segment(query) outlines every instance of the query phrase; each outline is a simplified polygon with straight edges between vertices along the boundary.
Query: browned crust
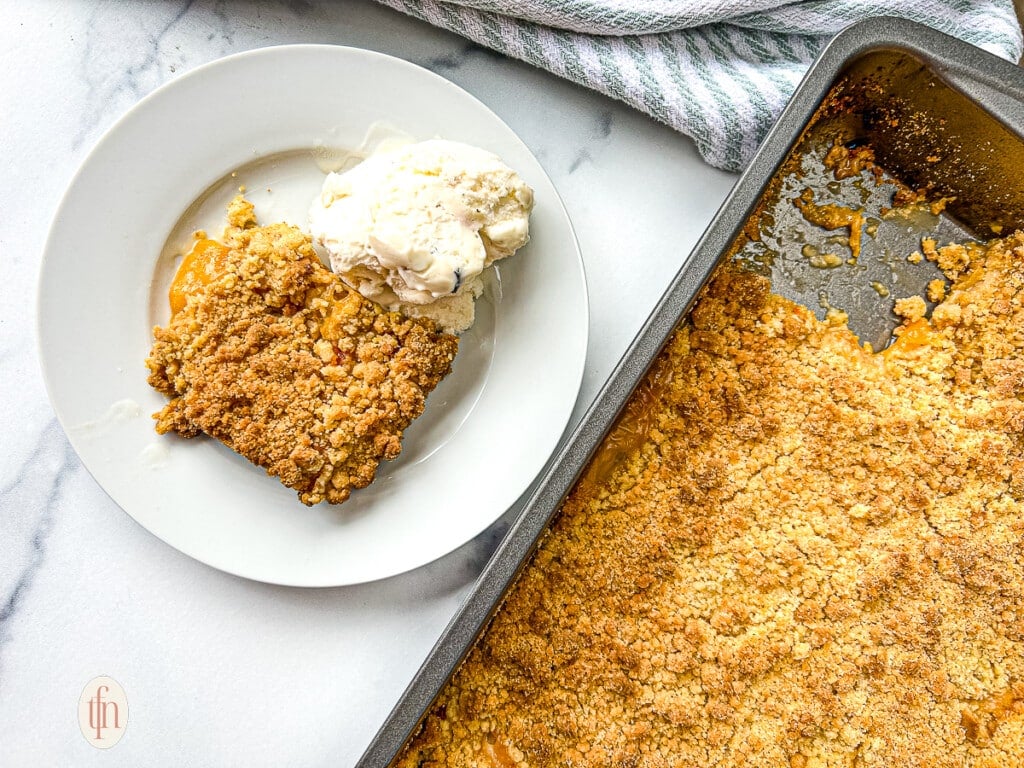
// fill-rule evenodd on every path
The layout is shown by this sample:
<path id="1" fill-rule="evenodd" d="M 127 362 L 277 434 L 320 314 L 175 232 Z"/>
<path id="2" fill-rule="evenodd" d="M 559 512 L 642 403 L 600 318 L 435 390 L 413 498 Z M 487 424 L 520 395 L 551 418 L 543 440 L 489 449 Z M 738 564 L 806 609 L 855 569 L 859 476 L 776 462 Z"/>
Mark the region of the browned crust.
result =
<path id="1" fill-rule="evenodd" d="M 218 439 L 295 490 L 304 504 L 345 502 L 352 489 L 364 487 L 373 480 L 379 462 L 399 455 L 403 430 L 423 411 L 426 396 L 449 371 L 459 343 L 455 337 L 439 332 L 432 321 L 388 313 L 350 289 L 320 264 L 307 236 L 287 224 L 257 227 L 251 204 L 237 197 L 230 206 L 224 272 L 204 289 L 196 292 L 166 326 L 154 328 L 154 344 L 148 360 L 149 384 L 172 399 L 156 416 L 158 432 L 191 437 L 203 432 Z"/>

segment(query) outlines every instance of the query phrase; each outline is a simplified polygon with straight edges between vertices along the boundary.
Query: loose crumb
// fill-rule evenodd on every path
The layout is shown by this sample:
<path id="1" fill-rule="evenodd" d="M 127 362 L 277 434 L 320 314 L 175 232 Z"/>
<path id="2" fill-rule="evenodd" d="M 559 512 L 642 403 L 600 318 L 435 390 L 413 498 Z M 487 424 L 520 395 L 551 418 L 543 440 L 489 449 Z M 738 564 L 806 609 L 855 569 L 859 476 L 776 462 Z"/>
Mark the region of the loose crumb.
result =
<path id="1" fill-rule="evenodd" d="M 831 203 L 819 204 L 814 203 L 814 192 L 808 188 L 793 200 L 794 205 L 798 208 L 806 221 L 829 231 L 846 228 L 850 232 L 846 240 L 851 252 L 849 263 L 855 264 L 860 254 L 862 238 L 862 231 L 865 219 L 863 210 L 840 206 Z"/>
<path id="2" fill-rule="evenodd" d="M 842 258 L 832 252 L 821 253 L 817 248 L 809 244 L 802 246 L 801 252 L 811 266 L 818 269 L 827 269 L 834 268 L 843 264 L 844 262 Z"/>
<path id="3" fill-rule="evenodd" d="M 927 294 L 928 300 L 934 303 L 940 302 L 945 298 L 946 292 L 946 282 L 940 279 L 936 279 L 929 282 L 927 286 Z"/>
<path id="4" fill-rule="evenodd" d="M 931 261 L 936 261 L 938 257 L 937 250 L 937 244 L 935 238 L 922 238 L 921 245 L 922 243 L 922 250 L 926 258 Z"/>
<path id="5" fill-rule="evenodd" d="M 910 322 L 924 317 L 927 312 L 927 306 L 923 298 L 915 295 L 910 297 L 900 298 L 895 301 L 894 309 L 894 313 L 899 316 Z"/>
<path id="6" fill-rule="evenodd" d="M 862 144 L 851 148 L 837 141 L 827 152 L 823 162 L 825 167 L 833 171 L 833 175 L 836 181 L 860 175 L 865 169 L 874 174 L 876 183 L 882 180 L 882 170 L 875 162 L 875 152 L 868 144 Z"/>

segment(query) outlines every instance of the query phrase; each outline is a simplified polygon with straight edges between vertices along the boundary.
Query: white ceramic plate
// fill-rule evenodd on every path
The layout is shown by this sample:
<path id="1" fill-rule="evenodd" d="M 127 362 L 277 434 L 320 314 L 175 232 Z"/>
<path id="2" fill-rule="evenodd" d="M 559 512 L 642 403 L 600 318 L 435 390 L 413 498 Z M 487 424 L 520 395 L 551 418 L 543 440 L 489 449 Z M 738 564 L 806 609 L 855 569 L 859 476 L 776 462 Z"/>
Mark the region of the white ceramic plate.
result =
<path id="1" fill-rule="evenodd" d="M 39 297 L 39 344 L 45 379 L 55 410 L 83 462 L 104 489 L 132 518 L 173 547 L 216 568 L 257 580 L 289 585 L 324 586 L 365 582 L 406 571 L 448 553 L 486 528 L 518 498 L 549 458 L 567 424 L 582 378 L 588 327 L 586 288 L 578 245 L 563 206 L 541 166 L 508 126 L 472 96 L 440 77 L 407 62 L 373 52 L 334 46 L 299 45 L 260 49 L 219 60 L 178 78 L 137 104 L 99 142 L 73 180 L 56 214 L 43 258 Z M 198 224 L 217 234 L 223 225 L 223 204 L 244 183 L 263 223 L 284 219 L 303 225 L 307 207 L 325 175 L 314 160 L 326 148 L 356 147 L 379 120 L 420 139 L 439 137 L 467 142 L 496 152 L 536 190 L 530 244 L 502 265 L 478 305 L 478 322 L 463 338 L 453 372 L 429 398 L 425 413 L 407 432 L 401 457 L 381 465 L 376 482 L 339 506 L 304 507 L 290 490 L 212 439 L 156 435 L 150 416 L 165 400 L 147 385 L 144 360 L 151 345 L 151 326 L 167 319 L 166 292 L 179 242 Z"/>

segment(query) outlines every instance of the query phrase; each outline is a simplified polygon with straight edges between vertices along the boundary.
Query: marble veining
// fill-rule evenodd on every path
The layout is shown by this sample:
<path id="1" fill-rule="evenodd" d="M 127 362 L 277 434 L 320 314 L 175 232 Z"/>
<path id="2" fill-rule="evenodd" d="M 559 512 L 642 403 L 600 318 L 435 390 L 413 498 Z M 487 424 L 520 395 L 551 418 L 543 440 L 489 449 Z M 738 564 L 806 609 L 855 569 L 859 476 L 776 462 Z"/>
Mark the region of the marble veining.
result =
<path id="1" fill-rule="evenodd" d="M 185 17 L 194 0 L 176 4 L 170 3 L 158 6 L 153 9 L 168 19 L 148 19 L 145 26 L 123 26 L 123 17 L 117 4 L 97 6 L 87 22 L 84 48 L 81 57 L 81 74 L 86 87 L 86 99 L 92 108 L 85 116 L 72 145 L 77 149 L 91 134 L 110 101 L 123 99 L 130 105 L 166 81 L 169 75 L 169 67 L 164 67 L 162 45 L 172 28 Z M 113 36 L 109 33 L 113 27 L 120 27 L 118 35 Z M 153 32 L 154 21 L 159 26 Z"/>
<path id="2" fill-rule="evenodd" d="M 300 590 L 257 584 L 223 574 L 181 555 L 136 525 L 100 489 L 75 456 L 46 399 L 34 343 L 36 278 L 49 223 L 71 175 L 105 129 L 152 89 L 220 56 L 266 45 L 293 43 L 336 43 L 383 51 L 426 66 L 471 92 L 511 125 L 548 171 L 575 225 L 586 267 L 592 314 L 586 371 L 573 423 L 592 399 L 734 181 L 701 163 L 690 141 L 618 103 L 370 2 L 200 0 L 136 3 L 40 0 L 8 6 L 0 30 L 0 109 L 5 116 L 5 173 L 0 176 L 0 250 L 5 266 L 0 288 L 0 715 L 1 765 L 193 765 L 352 766 L 514 520 L 516 507 L 473 541 L 421 569 L 376 583 L 338 589 Z M 126 735 L 109 753 L 90 747 L 77 728 L 75 710 L 84 685 L 97 675 L 110 675 L 124 686 L 132 712 Z"/>
<path id="3" fill-rule="evenodd" d="M 579 149 L 575 154 L 569 166 L 568 171 L 571 174 L 577 171 L 584 162 L 592 162 L 592 158 L 589 152 L 585 149 Z"/>
<path id="4" fill-rule="evenodd" d="M 56 418 L 52 418 L 45 426 L 28 458 L 16 472 L 15 478 L 0 490 L 0 516 L 6 537 L 14 534 L 13 541 L 21 543 L 23 551 L 19 557 L 13 552 L 0 573 L 4 592 L 0 592 L 0 691 L 2 687 L 4 666 L 3 647 L 10 638 L 9 628 L 16 612 L 27 596 L 36 573 L 44 563 L 47 538 L 54 524 L 55 506 L 67 476 L 79 463 Z"/>
<path id="5" fill-rule="evenodd" d="M 462 67 L 474 56 L 498 58 L 496 54 L 474 43 L 467 42 L 457 50 L 443 55 L 431 57 L 417 63 L 436 73 L 444 75 Z"/>

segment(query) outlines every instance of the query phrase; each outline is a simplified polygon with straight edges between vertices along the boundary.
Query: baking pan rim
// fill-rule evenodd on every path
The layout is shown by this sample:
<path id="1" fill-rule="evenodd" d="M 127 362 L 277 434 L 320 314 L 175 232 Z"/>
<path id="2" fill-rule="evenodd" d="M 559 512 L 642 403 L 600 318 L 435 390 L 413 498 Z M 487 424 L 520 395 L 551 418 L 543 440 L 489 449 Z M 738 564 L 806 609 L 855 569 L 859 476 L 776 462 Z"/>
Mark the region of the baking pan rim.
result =
<path id="1" fill-rule="evenodd" d="M 968 94 L 982 92 L 975 100 L 1017 134 L 1021 132 L 1005 121 L 1006 114 L 1024 114 L 1024 70 L 981 49 L 920 24 L 896 17 L 876 17 L 847 26 L 823 49 L 800 82 L 791 99 L 688 256 L 683 261 L 665 291 L 580 420 L 556 450 L 536 481 L 527 501 L 465 598 L 358 762 L 356 768 L 384 768 L 399 755 L 498 607 L 520 569 L 526 564 L 550 522 L 669 336 L 684 318 L 698 292 L 741 231 L 770 182 L 844 70 L 855 60 L 874 51 L 896 51 L 916 58 L 954 88 Z"/>

